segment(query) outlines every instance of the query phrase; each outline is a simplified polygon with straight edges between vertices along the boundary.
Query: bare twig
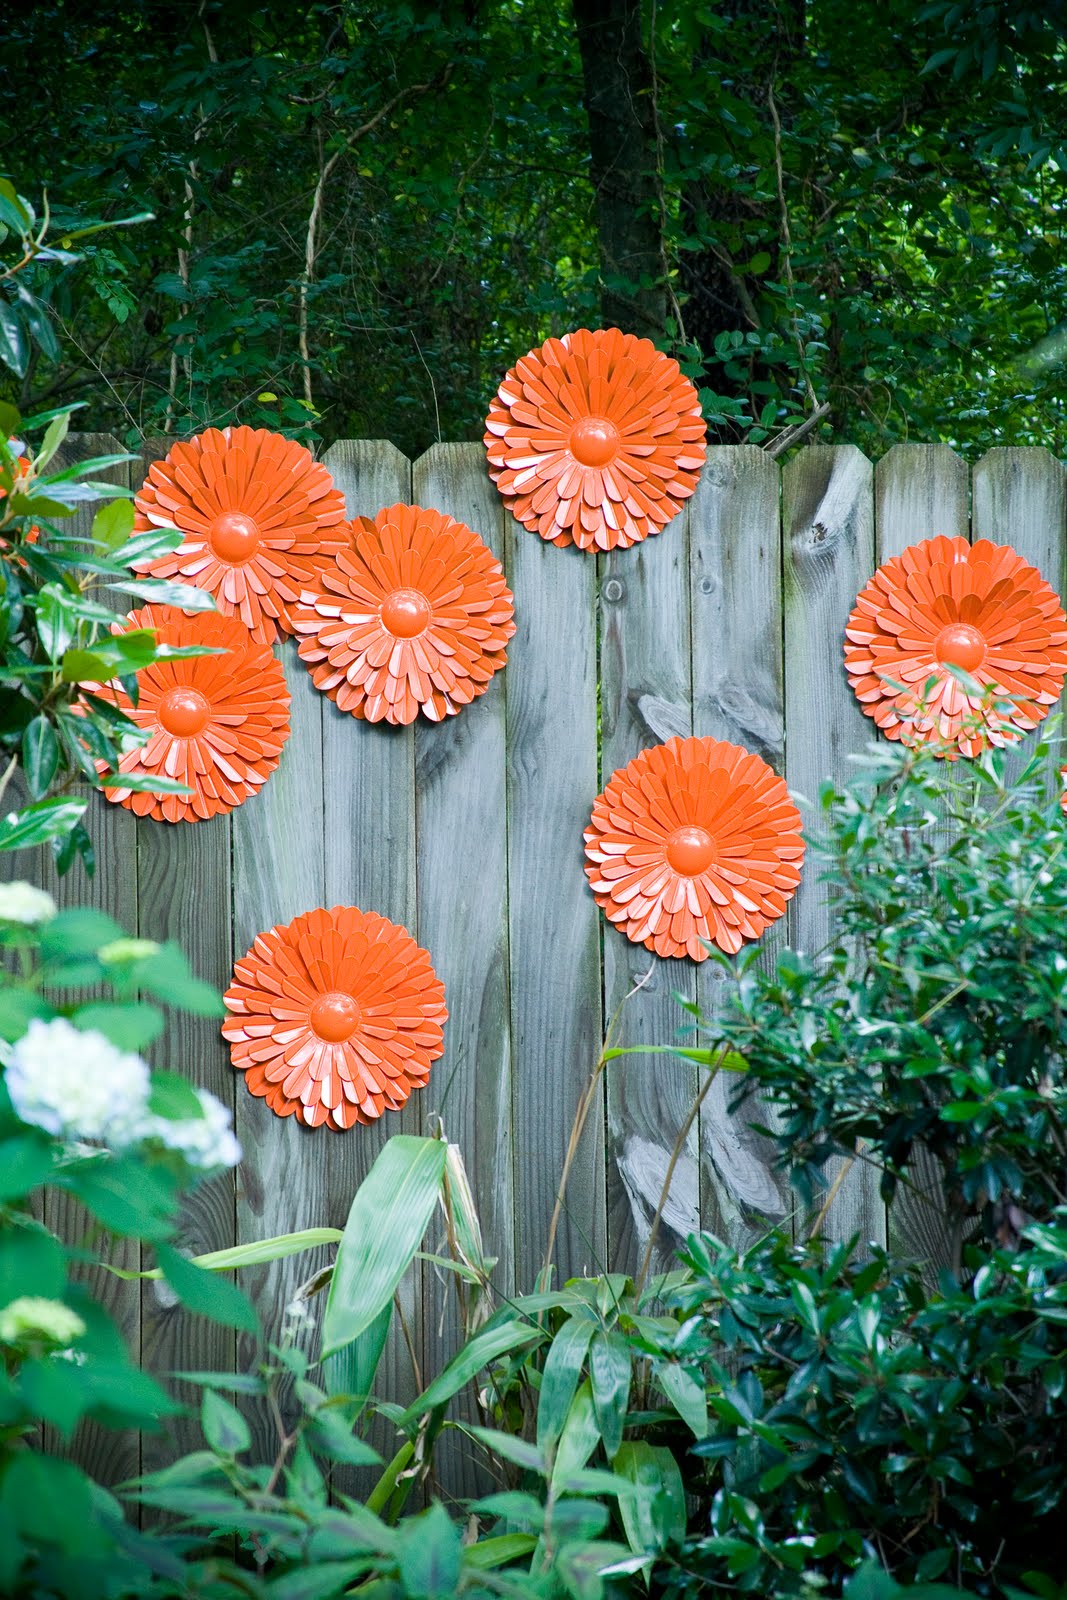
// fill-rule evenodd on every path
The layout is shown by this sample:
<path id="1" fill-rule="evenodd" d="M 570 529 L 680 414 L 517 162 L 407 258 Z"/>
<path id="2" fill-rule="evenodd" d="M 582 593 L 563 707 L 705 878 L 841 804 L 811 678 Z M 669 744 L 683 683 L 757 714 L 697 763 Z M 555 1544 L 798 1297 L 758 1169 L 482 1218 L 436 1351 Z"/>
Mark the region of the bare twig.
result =
<path id="1" fill-rule="evenodd" d="M 200 172 L 195 155 L 191 160 L 184 181 L 185 212 L 182 233 L 183 244 L 178 247 L 178 273 L 184 288 L 188 291 L 190 279 L 190 261 L 196 201 L 193 185 Z M 168 386 L 168 401 L 163 432 L 170 434 L 174 427 L 179 359 L 187 384 L 191 385 L 192 372 L 188 336 L 185 336 L 185 351 L 179 358 L 179 346 L 183 341 L 176 341 L 171 351 Z M 211 33 L 204 18 L 206 0 L 201 0 L 198 13 L 204 33 L 209 61 L 217 65 L 218 58 Z M 203 136 L 207 122 L 202 105 L 198 108 L 198 120 L 194 136 L 194 149 Z"/>
<path id="2" fill-rule="evenodd" d="M 577 1110 L 570 1133 L 554 1207 L 550 1223 L 540 1277 L 540 1285 L 542 1289 L 547 1287 L 557 1233 L 563 1207 L 566 1188 L 589 1114 L 596 1097 L 601 1077 L 608 1063 L 607 1059 L 623 1009 L 629 999 L 648 982 L 654 969 L 650 968 L 623 997 L 610 1020 L 601 1050 Z"/>
<path id="3" fill-rule="evenodd" d="M 658 1233 L 677 1163 L 680 1158 L 693 1125 L 699 1114 L 702 1105 L 719 1071 L 717 1065 L 709 1068 L 707 1077 L 692 1105 L 674 1143 L 635 1284 L 635 1291 L 638 1296 L 646 1282 Z"/>
<path id="4" fill-rule="evenodd" d="M 787 428 L 766 448 L 766 454 L 776 458 L 796 444 L 824 418 L 829 414 L 831 408 L 828 402 L 822 402 L 802 421 Z"/>
<path id="5" fill-rule="evenodd" d="M 328 158 L 324 159 L 321 130 L 319 134 L 319 170 L 306 230 L 304 267 L 299 286 L 298 307 L 298 347 L 302 366 L 304 400 L 308 407 L 313 406 L 308 325 L 309 290 L 313 282 L 319 249 L 319 234 L 326 184 L 342 157 L 346 155 L 405 99 L 428 92 L 434 85 L 446 81 L 449 69 L 430 81 L 409 86 L 392 97 L 370 118 L 350 133 Z"/>
<path id="6" fill-rule="evenodd" d="M 858 1158 L 858 1152 L 844 1161 L 828 1191 L 826 1198 L 811 1227 L 808 1234 L 809 1241 L 814 1240 L 821 1232 L 833 1204 L 844 1182 Z"/>
<path id="7" fill-rule="evenodd" d="M 781 125 L 774 95 L 773 80 L 768 85 L 767 96 L 774 132 L 775 165 L 783 244 L 783 261 L 789 294 L 794 337 L 800 364 L 800 369 L 813 408 L 817 407 L 819 403 L 807 369 L 806 355 L 796 318 L 795 284 L 792 267 L 792 243 L 785 189 Z"/>
<path id="8" fill-rule="evenodd" d="M 18 763 L 18 754 L 12 756 L 3 774 L 0 778 L 0 800 L 2 800 L 4 794 L 13 775 Z"/>

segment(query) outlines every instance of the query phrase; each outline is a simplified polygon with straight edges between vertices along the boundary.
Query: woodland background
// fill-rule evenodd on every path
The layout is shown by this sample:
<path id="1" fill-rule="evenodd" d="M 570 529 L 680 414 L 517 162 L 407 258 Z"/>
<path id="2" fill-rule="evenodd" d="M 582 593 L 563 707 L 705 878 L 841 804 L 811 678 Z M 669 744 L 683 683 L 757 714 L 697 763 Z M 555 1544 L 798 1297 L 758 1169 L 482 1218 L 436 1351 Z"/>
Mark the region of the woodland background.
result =
<path id="1" fill-rule="evenodd" d="M 799 439 L 845 439 L 876 455 L 898 441 L 947 442 L 973 459 L 992 444 L 1040 444 L 1067 454 L 1062 355 L 1067 346 L 1064 246 L 1067 4 L 1008 0 L 720 0 L 435 0 L 270 5 L 244 0 L 118 0 L 106 8 L 73 0 L 34 5 L 6 18 L 0 112 L 2 167 L 35 203 L 44 188 L 61 230 L 66 216 L 114 221 L 150 211 L 154 220 L 93 237 L 65 273 L 30 268 L 18 281 L 43 304 L 54 336 L 3 393 L 23 410 L 84 401 L 83 423 L 127 442 L 241 421 L 321 440 L 387 437 L 413 457 L 435 441 L 478 438 L 491 390 L 514 359 L 547 335 L 603 320 L 655 338 L 699 383 L 713 441 L 762 443 L 777 454 Z"/>

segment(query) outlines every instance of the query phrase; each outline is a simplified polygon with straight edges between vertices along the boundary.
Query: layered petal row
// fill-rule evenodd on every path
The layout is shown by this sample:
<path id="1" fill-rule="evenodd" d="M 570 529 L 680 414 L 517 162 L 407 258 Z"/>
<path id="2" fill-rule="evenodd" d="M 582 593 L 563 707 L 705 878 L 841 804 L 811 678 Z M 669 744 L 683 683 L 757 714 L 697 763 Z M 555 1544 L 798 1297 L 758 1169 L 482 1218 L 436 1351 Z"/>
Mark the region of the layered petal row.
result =
<path id="1" fill-rule="evenodd" d="M 804 852 L 799 814 L 789 797 L 785 782 L 758 756 L 732 744 L 708 738 L 675 738 L 643 752 L 614 775 L 594 804 L 590 824 L 585 833 L 586 873 L 598 905 L 627 938 L 665 956 L 688 956 L 697 962 L 707 958 L 709 942 L 735 954 L 746 939 L 757 939 L 771 922 L 782 916 L 799 883 Z"/>
<path id="2" fill-rule="evenodd" d="M 407 725 L 421 712 L 435 722 L 454 714 L 485 690 L 494 673 L 506 664 L 505 646 L 515 632 L 513 599 L 499 562 L 471 528 L 438 511 L 398 503 L 373 518 L 355 518 L 352 545 L 319 566 L 315 582 L 306 587 L 301 605 L 292 612 L 293 628 L 300 638 L 299 655 L 310 667 L 315 685 L 356 718 Z"/>
<path id="3" fill-rule="evenodd" d="M 233 983 L 224 998 L 229 1015 L 222 1027 L 235 1068 L 244 1072 L 246 1087 L 281 1116 L 293 1115 L 310 1127 L 325 1125 L 338 1131 L 377 1120 L 385 1111 L 399 1109 L 427 1080 L 432 1063 L 443 1053 L 443 1027 L 447 1017 L 444 989 L 426 953 L 404 929 L 378 915 L 350 907 L 314 910 L 257 936 L 247 955 L 236 963 Z"/>
<path id="4" fill-rule="evenodd" d="M 218 611 L 240 617 L 256 638 L 268 644 L 291 630 L 290 611 L 321 560 L 328 560 L 350 540 L 343 497 L 323 465 L 314 461 L 307 447 L 270 431 L 239 426 L 223 430 L 209 429 L 187 441 L 174 444 L 164 459 L 153 463 L 135 500 L 135 532 L 146 532 L 155 527 L 176 527 L 185 535 L 179 548 L 135 565 L 141 572 L 190 584 L 214 594 Z"/>
<path id="5" fill-rule="evenodd" d="M 659 531 L 680 511 L 683 501 L 693 493 L 706 456 L 706 430 L 696 389 L 674 361 L 645 339 L 613 329 L 591 331 L 583 329 L 546 342 L 515 364 L 500 386 L 487 418 L 485 438 L 490 474 L 515 518 L 553 544 L 596 550 L 624 549 Z"/>
<path id="6" fill-rule="evenodd" d="M 193 791 L 190 795 L 153 793 L 116 786 L 104 790 L 109 800 L 123 804 L 138 815 L 168 822 L 193 821 L 228 812 L 256 793 L 276 767 L 290 730 L 290 698 L 281 666 L 267 646 L 257 641 L 238 619 L 211 612 L 187 614 L 173 608 L 150 605 L 132 613 L 112 630 L 154 628 L 160 643 L 176 648 L 200 646 L 223 653 L 156 662 L 138 672 L 139 700 L 134 706 L 120 681 L 91 687 L 150 735 L 146 744 L 122 756 L 119 772 L 140 779 L 152 776 L 177 780 Z"/>
<path id="7" fill-rule="evenodd" d="M 929 743 L 946 759 L 977 756 L 990 746 L 1006 746 L 1034 728 L 1060 696 L 1067 671 L 1067 618 L 1056 594 L 1038 571 L 1010 547 L 941 536 L 919 543 L 881 565 L 859 596 L 846 626 L 845 664 L 849 680 L 864 711 L 887 737 L 911 745 Z M 969 691 L 954 674 L 954 666 L 982 685 L 982 694 Z"/>

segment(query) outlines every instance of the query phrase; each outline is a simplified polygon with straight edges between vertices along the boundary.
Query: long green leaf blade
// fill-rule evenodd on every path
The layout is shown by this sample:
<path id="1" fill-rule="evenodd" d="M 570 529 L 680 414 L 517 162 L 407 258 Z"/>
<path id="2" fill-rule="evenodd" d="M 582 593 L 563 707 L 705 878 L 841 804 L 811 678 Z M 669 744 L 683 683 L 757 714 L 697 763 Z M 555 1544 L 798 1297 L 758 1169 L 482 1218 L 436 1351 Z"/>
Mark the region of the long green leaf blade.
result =
<path id="1" fill-rule="evenodd" d="M 382 1315 L 421 1243 L 438 1199 L 446 1160 L 445 1142 L 396 1134 L 381 1151 L 354 1198 L 339 1248 L 329 1292 L 322 1330 L 322 1359 L 346 1347 Z"/>

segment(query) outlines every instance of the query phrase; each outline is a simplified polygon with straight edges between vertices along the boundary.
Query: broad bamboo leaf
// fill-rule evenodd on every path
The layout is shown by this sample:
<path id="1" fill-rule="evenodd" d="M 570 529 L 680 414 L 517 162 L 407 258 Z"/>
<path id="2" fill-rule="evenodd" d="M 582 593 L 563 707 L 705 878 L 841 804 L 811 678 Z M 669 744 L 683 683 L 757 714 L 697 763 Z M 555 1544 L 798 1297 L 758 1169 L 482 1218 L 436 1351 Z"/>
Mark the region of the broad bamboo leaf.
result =
<path id="1" fill-rule="evenodd" d="M 445 1142 L 396 1134 L 383 1148 L 354 1197 L 336 1260 L 321 1332 L 323 1359 L 348 1345 L 381 1317 L 419 1247 L 438 1200 L 446 1156 Z"/>

